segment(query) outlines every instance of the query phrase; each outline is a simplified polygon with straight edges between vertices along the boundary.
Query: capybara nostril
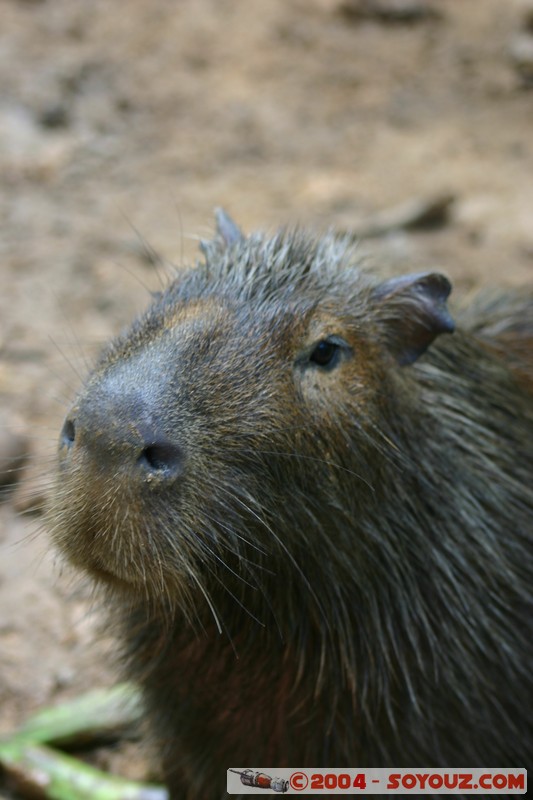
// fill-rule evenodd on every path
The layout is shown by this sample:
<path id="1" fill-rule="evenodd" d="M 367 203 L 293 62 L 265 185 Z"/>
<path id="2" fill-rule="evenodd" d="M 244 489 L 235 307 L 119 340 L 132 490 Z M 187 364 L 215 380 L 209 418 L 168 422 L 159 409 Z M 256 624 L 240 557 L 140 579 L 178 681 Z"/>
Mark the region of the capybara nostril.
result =
<path id="1" fill-rule="evenodd" d="M 156 441 L 143 449 L 138 459 L 138 465 L 152 473 L 157 473 L 161 476 L 169 478 L 177 477 L 183 472 L 184 460 L 184 454 L 180 447 L 168 441 Z"/>
<path id="2" fill-rule="evenodd" d="M 70 449 L 74 443 L 76 436 L 76 427 L 74 419 L 70 417 L 67 417 L 62 428 L 60 436 L 60 447 Z"/>

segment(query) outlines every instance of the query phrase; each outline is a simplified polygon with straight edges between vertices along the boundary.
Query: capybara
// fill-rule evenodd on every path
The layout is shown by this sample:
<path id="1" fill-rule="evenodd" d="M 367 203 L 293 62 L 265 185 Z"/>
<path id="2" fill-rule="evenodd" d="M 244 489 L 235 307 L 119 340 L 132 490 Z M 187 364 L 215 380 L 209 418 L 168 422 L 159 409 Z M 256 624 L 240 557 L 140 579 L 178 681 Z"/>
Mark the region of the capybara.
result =
<path id="1" fill-rule="evenodd" d="M 57 483 L 49 515 L 53 537 L 71 562 L 94 577 L 121 643 L 127 674 L 140 683 L 172 799 L 216 800 L 225 796 L 228 767 L 528 767 L 533 751 L 533 418 L 532 391 L 533 289 L 479 295 L 468 307 L 446 308 L 451 285 L 445 276 L 432 272 L 390 277 L 361 263 L 349 240 L 332 233 L 319 237 L 300 231 L 245 236 L 224 212 L 219 212 L 216 237 L 202 244 L 203 257 L 194 267 L 181 271 L 141 317 L 104 350 L 67 417 L 61 434 Z"/>

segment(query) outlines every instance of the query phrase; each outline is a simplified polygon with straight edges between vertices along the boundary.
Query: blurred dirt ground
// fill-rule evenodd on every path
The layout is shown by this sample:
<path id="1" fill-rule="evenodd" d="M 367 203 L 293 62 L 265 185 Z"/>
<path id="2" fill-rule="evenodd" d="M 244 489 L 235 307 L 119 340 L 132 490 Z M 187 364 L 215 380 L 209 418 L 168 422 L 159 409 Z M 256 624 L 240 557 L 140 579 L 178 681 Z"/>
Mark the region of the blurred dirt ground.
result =
<path id="1" fill-rule="evenodd" d="M 89 590 L 60 567 L 49 549 L 39 508 L 52 474 L 55 442 L 68 403 L 99 346 L 148 302 L 148 289 L 158 289 L 163 271 L 150 256 L 150 247 L 175 266 L 194 258 L 198 239 L 211 233 L 213 206 L 224 205 L 245 230 L 300 224 L 322 230 L 330 226 L 346 229 L 371 215 L 411 199 L 451 192 L 456 197 L 446 224 L 432 230 L 394 233 L 362 242 L 361 251 L 410 271 L 436 266 L 450 275 L 459 290 L 483 284 L 530 282 L 533 271 L 533 95 L 527 73 L 512 55 L 517 35 L 528 45 L 525 0 L 411 0 L 407 5 L 424 12 L 407 20 L 373 13 L 402 0 L 246 0 L 0 0 L 0 272 L 0 433 L 12 444 L 13 431 L 27 437 L 33 457 L 18 488 L 0 501 L 0 735 L 9 731 L 34 709 L 115 679 L 106 636 L 95 635 L 97 615 L 90 611 Z M 134 774 L 133 758 L 119 768 Z"/>

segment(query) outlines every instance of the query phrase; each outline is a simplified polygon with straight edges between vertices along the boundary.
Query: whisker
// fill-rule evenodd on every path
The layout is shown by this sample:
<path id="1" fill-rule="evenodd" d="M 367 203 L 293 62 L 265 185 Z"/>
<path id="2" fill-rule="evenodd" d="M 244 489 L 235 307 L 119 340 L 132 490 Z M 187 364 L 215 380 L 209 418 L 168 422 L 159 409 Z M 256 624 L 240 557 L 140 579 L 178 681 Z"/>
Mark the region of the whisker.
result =
<path id="1" fill-rule="evenodd" d="M 48 338 L 51 343 L 57 350 L 64 360 L 65 362 L 71 369 L 77 377 L 83 386 L 85 382 L 80 373 L 66 354 L 55 339 L 49 334 Z M 62 380 L 70 391 L 74 392 L 75 390 L 68 384 L 64 378 Z M 52 372 L 54 374 L 49 364 L 48 367 Z M 54 376 L 60 378 L 57 374 Z"/>
<path id="2" fill-rule="evenodd" d="M 214 578 L 222 587 L 244 611 L 249 617 L 262 627 L 265 627 L 265 623 L 261 622 L 238 598 L 228 587 L 220 578 L 216 573 L 212 572 Z"/>
<path id="3" fill-rule="evenodd" d="M 207 592 L 203 586 L 201 582 L 195 573 L 191 568 L 188 572 L 189 576 L 197 586 L 200 591 L 204 597 L 209 607 L 219 634 L 222 634 L 223 630 L 220 620 L 217 614 L 213 604 Z"/>
<path id="4" fill-rule="evenodd" d="M 163 291 L 168 284 L 168 279 L 158 271 L 162 269 L 164 274 L 167 265 L 165 261 L 158 251 L 152 246 L 148 240 L 140 231 L 130 218 L 122 211 L 123 217 L 139 241 L 143 249 L 144 255 L 146 259 L 155 269 L 155 274 Z M 148 286 L 136 275 L 130 272 L 131 276 L 137 279 L 141 286 L 146 290 L 148 294 L 153 294 Z M 117 266 L 124 266 L 119 264 Z"/>
<path id="5" fill-rule="evenodd" d="M 237 502 L 240 505 L 258 521 L 270 534 L 286 555 L 302 579 L 311 595 L 315 600 L 319 608 L 324 612 L 322 604 L 313 589 L 307 577 L 293 555 L 279 536 L 275 532 L 270 525 L 243 500 L 233 492 L 231 496 L 233 501 Z M 257 504 L 256 498 L 246 498 L 253 503 Z"/>
<path id="6" fill-rule="evenodd" d="M 211 517 L 209 514 L 204 511 L 204 516 L 211 521 L 216 522 L 217 526 L 223 529 L 233 537 L 236 537 L 252 548 L 258 551 L 261 555 L 268 556 L 268 552 L 263 549 L 258 545 L 239 533 L 236 529 L 225 524 L 218 518 Z M 218 487 L 221 491 L 231 492 L 222 485 Z"/>
<path id="7" fill-rule="evenodd" d="M 277 450 L 271 450 L 255 449 L 253 450 L 239 450 L 244 454 L 256 454 L 276 456 L 286 457 L 310 461 L 317 463 L 343 471 L 359 479 L 373 492 L 375 491 L 374 487 L 362 476 L 354 471 L 335 462 L 317 457 L 295 452 L 288 452 Z"/>

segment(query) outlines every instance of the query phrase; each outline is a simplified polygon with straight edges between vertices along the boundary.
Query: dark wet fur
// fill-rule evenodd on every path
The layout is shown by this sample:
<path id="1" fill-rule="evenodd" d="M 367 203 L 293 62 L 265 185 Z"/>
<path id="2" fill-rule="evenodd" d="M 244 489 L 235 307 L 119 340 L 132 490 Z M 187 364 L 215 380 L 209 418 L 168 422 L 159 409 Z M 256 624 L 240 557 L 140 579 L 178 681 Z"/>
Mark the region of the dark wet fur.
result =
<path id="1" fill-rule="evenodd" d="M 399 366 L 397 337 L 413 336 L 404 319 L 421 329 L 427 324 L 417 298 L 381 300 L 382 278 L 359 268 L 349 245 L 331 235 L 317 241 L 303 234 L 281 234 L 275 238 L 222 236 L 204 246 L 206 260 L 174 281 L 146 314 L 104 352 L 77 406 L 97 404 L 110 376 L 118 375 L 127 388 L 145 382 L 167 435 L 179 441 L 186 457 L 186 471 L 176 485 L 141 491 L 82 462 L 64 472 L 50 513 L 54 536 L 75 563 L 90 570 L 103 565 L 135 586 L 133 590 L 103 582 L 111 618 L 121 634 L 128 674 L 144 686 L 149 717 L 159 743 L 172 799 L 209 800 L 224 797 L 227 767 L 334 766 L 529 767 L 533 748 L 532 365 L 533 291 L 478 298 L 466 311 L 454 313 L 456 332 L 439 336 L 410 366 Z M 326 375 L 295 364 L 308 343 L 333 327 L 353 345 L 350 360 Z"/>

